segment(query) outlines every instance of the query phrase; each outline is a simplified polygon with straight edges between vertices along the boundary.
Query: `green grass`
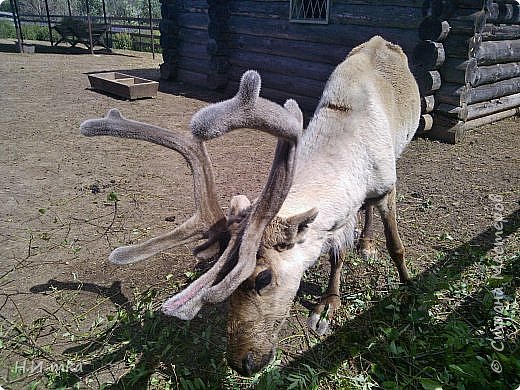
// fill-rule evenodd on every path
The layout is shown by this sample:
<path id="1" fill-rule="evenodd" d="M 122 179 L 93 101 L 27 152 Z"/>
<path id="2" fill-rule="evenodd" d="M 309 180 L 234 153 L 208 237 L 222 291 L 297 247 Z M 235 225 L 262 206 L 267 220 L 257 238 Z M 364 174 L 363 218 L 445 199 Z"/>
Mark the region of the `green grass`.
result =
<path id="1" fill-rule="evenodd" d="M 202 317 L 188 323 L 158 314 L 157 310 L 165 297 L 179 290 L 196 277 L 195 273 L 186 273 L 181 281 L 167 275 L 167 291 L 150 288 L 144 291 L 134 291 L 134 297 L 128 300 L 121 292 L 119 284 L 101 288 L 78 280 L 71 283 L 55 282 L 33 287 L 32 292 L 51 294 L 59 309 L 29 323 L 5 322 L 0 329 L 0 380 L 10 388 L 191 389 L 424 389 L 513 389 L 520 385 L 520 351 L 518 340 L 520 313 L 517 296 L 520 286 L 520 239 L 516 229 L 519 225 L 517 215 L 509 218 L 515 223 L 507 232 L 508 244 L 500 279 L 493 277 L 492 243 L 489 239 L 490 230 L 451 250 L 438 250 L 434 266 L 414 277 L 414 287 L 397 287 L 395 270 L 387 257 L 365 263 L 353 255 L 347 257 L 341 306 L 331 335 L 322 339 L 309 333 L 304 326 L 306 312 L 301 303 L 316 301 L 320 291 L 310 291 L 309 286 L 325 287 L 327 276 L 317 265 L 303 278 L 305 283 L 289 318 L 287 332 L 283 335 L 275 361 L 253 378 L 240 377 L 227 367 L 225 359 L 225 316 L 222 307 L 204 307 Z M 492 291 L 498 287 L 503 289 L 504 351 L 497 351 L 491 346 L 497 313 Z M 30 375 L 15 362 L 43 362 L 43 372 Z M 94 291 L 98 294 L 97 300 L 86 305 L 81 297 Z M 497 374 L 490 368 L 494 360 L 500 364 L 502 372 Z"/>

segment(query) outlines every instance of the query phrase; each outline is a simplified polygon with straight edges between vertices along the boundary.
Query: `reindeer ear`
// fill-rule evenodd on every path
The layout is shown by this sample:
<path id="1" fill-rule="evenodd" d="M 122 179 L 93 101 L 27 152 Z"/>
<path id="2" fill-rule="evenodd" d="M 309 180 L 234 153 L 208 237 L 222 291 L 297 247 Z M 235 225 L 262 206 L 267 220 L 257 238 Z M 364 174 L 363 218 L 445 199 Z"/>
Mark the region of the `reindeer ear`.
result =
<path id="1" fill-rule="evenodd" d="M 317 208 L 313 208 L 305 212 L 292 216 L 287 219 L 288 225 L 296 229 L 296 239 L 298 242 L 298 237 L 302 238 L 308 228 L 308 225 L 312 223 L 316 218 L 319 210 Z"/>
<path id="2" fill-rule="evenodd" d="M 281 252 L 288 249 L 292 248 L 296 244 L 302 242 L 310 224 L 314 221 L 318 213 L 318 208 L 313 208 L 305 212 L 292 216 L 288 218 L 284 221 L 285 228 L 284 241 L 277 243 L 274 247 L 277 251 Z"/>

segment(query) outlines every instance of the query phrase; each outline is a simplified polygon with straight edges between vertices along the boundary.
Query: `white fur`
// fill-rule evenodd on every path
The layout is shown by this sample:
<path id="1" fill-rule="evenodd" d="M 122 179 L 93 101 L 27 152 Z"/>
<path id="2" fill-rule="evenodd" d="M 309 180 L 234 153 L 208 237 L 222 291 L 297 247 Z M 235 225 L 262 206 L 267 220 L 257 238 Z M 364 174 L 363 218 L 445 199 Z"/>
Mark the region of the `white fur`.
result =
<path id="1" fill-rule="evenodd" d="M 315 207 L 319 208 L 319 213 L 308 234 L 304 243 L 284 253 L 284 257 L 293 259 L 292 264 L 296 269 L 299 262 L 306 269 L 318 258 L 320 253 L 333 247 L 352 246 L 357 212 L 365 200 L 382 196 L 394 187 L 396 182 L 396 160 L 412 138 L 418 124 L 420 113 L 420 104 L 418 88 L 408 66 L 406 57 L 400 48 L 385 41 L 379 37 L 374 37 L 368 42 L 353 50 L 344 62 L 338 66 L 329 79 L 320 102 L 299 146 L 295 178 L 290 192 L 279 213 L 284 218 Z"/>

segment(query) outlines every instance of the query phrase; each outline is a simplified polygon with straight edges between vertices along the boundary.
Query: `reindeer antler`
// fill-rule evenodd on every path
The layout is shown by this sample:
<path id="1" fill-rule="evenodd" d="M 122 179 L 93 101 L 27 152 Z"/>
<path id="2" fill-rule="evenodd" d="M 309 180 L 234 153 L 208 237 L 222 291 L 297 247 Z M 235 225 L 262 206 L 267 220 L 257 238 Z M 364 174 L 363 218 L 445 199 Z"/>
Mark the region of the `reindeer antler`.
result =
<path id="1" fill-rule="evenodd" d="M 216 242 L 227 234 L 226 219 L 218 205 L 211 163 L 203 142 L 239 128 L 251 128 L 263 131 L 279 137 L 274 159 L 268 178 L 260 197 L 247 218 L 240 233 L 232 235 L 226 248 L 213 267 L 178 294 L 167 300 L 163 305 L 163 312 L 184 319 L 192 319 L 204 303 L 214 303 L 223 301 L 253 272 L 256 262 L 256 256 L 264 230 L 281 208 L 291 186 L 293 177 L 297 143 L 303 128 L 303 114 L 294 100 L 288 100 L 283 107 L 259 97 L 261 82 L 259 74 L 254 71 L 247 71 L 242 77 L 238 93 L 232 99 L 208 106 L 195 114 L 190 124 L 193 138 L 188 138 L 162 128 L 123 118 L 118 110 L 111 110 L 105 118 L 87 120 L 80 125 L 81 133 L 87 136 L 105 135 L 144 140 L 168 147 L 180 153 L 190 165 L 194 176 L 194 192 L 197 210 L 193 216 L 173 231 L 140 244 L 117 248 L 110 254 L 109 261 L 121 264 L 142 260 L 166 249 L 203 238 L 208 238 L 208 243 Z"/>
<path id="2" fill-rule="evenodd" d="M 125 119 L 117 109 L 111 109 L 105 118 L 87 120 L 80 125 L 81 133 L 87 136 L 98 136 L 103 135 L 144 140 L 164 146 L 179 152 L 186 160 L 191 168 L 194 180 L 194 192 L 196 211 L 194 215 L 178 227 L 172 231 L 139 244 L 117 248 L 110 254 L 109 259 L 112 263 L 125 264 L 140 261 L 169 248 L 205 238 L 211 241 L 219 242 L 218 237 L 226 232 L 226 219 L 218 203 L 213 175 L 212 166 L 205 147 L 201 140 L 189 138 L 165 129 L 136 121 Z M 215 255 L 219 252 L 220 248 L 214 248 Z"/>
<path id="3" fill-rule="evenodd" d="M 213 267 L 184 290 L 167 300 L 162 307 L 164 313 L 183 319 L 191 319 L 196 315 L 204 303 L 214 303 L 223 301 L 253 272 L 256 262 L 256 256 L 264 230 L 281 208 L 291 186 L 293 177 L 297 143 L 303 128 L 303 116 L 296 102 L 289 99 L 283 107 L 259 97 L 261 81 L 257 71 L 248 71 L 243 75 L 237 95 L 232 99 L 206 107 L 194 115 L 191 122 L 192 133 L 202 139 L 210 139 L 238 128 L 254 128 L 280 137 L 277 146 L 273 163 L 268 178 L 261 195 L 248 217 L 240 241 L 238 236 L 232 237 L 225 251 Z M 222 270 L 227 270 L 234 266 L 219 282 Z"/>

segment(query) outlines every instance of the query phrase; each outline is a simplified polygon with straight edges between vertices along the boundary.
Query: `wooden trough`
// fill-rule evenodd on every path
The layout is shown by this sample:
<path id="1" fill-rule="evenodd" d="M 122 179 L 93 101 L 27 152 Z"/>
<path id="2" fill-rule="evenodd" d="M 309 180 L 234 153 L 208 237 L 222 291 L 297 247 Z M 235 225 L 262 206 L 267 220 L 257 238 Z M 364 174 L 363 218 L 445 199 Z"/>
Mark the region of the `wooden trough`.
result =
<path id="1" fill-rule="evenodd" d="M 158 82 L 145 79 L 117 72 L 106 72 L 104 73 L 97 73 L 88 75 L 91 86 L 94 89 L 132 100 L 143 98 L 151 98 L 156 97 L 159 84 Z"/>

